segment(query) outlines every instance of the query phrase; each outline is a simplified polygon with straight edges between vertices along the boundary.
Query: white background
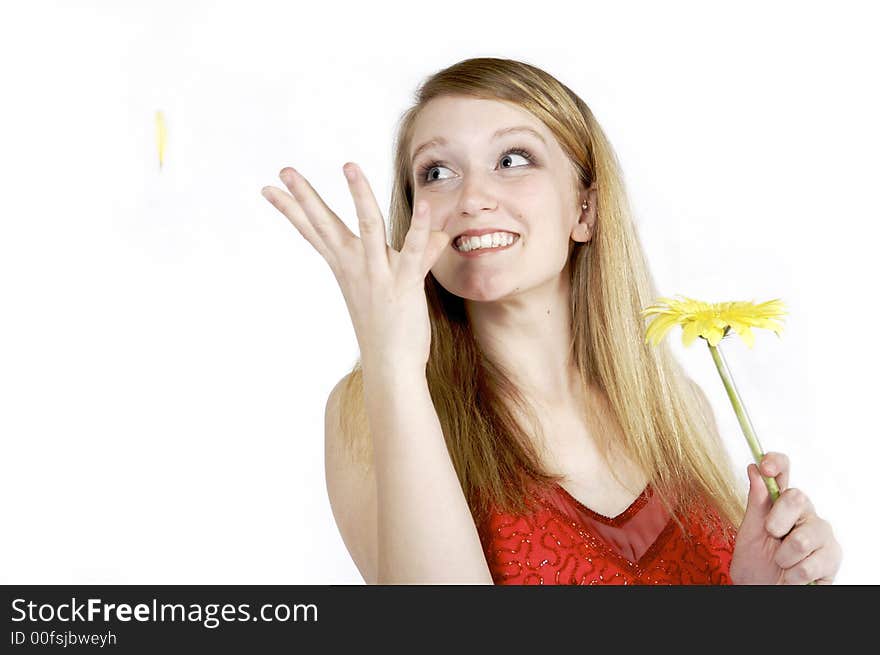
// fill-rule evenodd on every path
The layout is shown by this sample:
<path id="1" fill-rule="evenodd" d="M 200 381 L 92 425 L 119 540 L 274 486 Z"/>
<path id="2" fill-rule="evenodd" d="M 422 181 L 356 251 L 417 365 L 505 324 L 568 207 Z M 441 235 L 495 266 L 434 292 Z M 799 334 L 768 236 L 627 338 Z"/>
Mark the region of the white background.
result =
<path id="1" fill-rule="evenodd" d="M 621 161 L 642 239 L 661 295 L 684 294 L 711 301 L 784 299 L 790 311 L 783 338 L 758 330 L 754 351 L 729 338 L 723 347 L 765 450 L 785 452 L 792 460 L 792 480 L 832 524 L 845 555 L 836 583 L 880 583 L 875 562 L 876 400 L 876 281 L 878 53 L 869 3 L 669 2 L 215 3 L 152 2 L 18 3 L 0 19 L 3 76 L 0 245 L 0 583 L 362 584 L 335 526 L 324 486 L 323 413 L 328 392 L 355 361 L 358 343 L 330 267 L 260 193 L 286 164 L 297 167 L 356 233 L 357 225 L 341 166 L 354 160 L 366 171 L 381 206 L 389 206 L 393 127 L 425 76 L 463 59 L 482 55 L 520 59 L 546 69 L 584 98 L 606 131 Z M 677 355 L 709 396 L 744 483 L 750 454 L 703 341 L 685 349 L 677 327 L 671 334 Z M 154 121 L 157 109 L 166 113 L 169 140 L 164 168 L 159 171 Z"/>

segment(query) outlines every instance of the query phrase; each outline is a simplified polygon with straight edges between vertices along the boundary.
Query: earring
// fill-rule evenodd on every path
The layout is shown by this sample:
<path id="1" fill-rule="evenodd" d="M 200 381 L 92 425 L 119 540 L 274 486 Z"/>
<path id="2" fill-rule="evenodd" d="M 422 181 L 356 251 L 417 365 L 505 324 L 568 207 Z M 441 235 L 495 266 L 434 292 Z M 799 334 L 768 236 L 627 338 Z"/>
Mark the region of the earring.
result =
<path id="1" fill-rule="evenodd" d="M 587 200 L 582 203 L 582 209 L 586 210 L 588 206 Z"/>

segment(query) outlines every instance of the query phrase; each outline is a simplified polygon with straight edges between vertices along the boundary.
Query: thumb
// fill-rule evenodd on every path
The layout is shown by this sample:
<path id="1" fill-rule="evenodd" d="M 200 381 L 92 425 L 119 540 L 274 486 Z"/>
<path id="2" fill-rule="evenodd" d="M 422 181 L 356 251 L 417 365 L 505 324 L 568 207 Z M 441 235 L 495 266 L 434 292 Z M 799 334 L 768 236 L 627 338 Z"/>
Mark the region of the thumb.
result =
<path id="1" fill-rule="evenodd" d="M 747 470 L 749 481 L 749 490 L 746 509 L 746 515 L 757 513 L 759 517 L 764 517 L 770 510 L 772 506 L 772 501 L 768 490 L 756 464 L 753 463 L 748 465 Z"/>
<path id="2" fill-rule="evenodd" d="M 425 250 L 423 260 L 423 278 L 427 275 L 428 271 L 432 268 L 450 242 L 452 237 L 447 233 L 439 230 L 434 230 L 430 233 Z"/>

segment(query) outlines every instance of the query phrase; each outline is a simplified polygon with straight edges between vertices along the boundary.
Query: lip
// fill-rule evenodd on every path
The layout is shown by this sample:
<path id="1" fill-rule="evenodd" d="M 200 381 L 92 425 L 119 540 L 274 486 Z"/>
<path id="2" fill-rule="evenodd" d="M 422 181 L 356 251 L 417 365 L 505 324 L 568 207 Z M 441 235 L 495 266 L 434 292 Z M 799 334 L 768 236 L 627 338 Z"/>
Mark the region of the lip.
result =
<path id="1" fill-rule="evenodd" d="M 465 257 L 477 257 L 489 255 L 495 253 L 502 252 L 515 246 L 520 241 L 520 236 L 516 235 L 513 242 L 505 246 L 500 246 L 492 248 L 482 248 L 465 252 L 461 251 L 450 245 L 453 251 L 459 255 Z M 490 232 L 500 231 L 504 230 L 490 230 Z"/>

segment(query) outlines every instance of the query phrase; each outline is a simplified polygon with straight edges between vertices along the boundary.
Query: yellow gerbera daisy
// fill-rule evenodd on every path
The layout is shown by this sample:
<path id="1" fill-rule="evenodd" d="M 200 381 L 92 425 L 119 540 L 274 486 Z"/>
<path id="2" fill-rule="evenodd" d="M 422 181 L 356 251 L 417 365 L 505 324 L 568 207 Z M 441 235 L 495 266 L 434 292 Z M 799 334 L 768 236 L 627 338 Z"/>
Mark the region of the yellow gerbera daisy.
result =
<path id="1" fill-rule="evenodd" d="M 645 342 L 652 341 L 654 346 L 658 345 L 670 328 L 677 324 L 683 327 L 682 339 L 685 346 L 689 346 L 698 336 L 708 340 L 712 346 L 716 346 L 732 327 L 750 348 L 754 345 L 754 336 L 751 331 L 752 327 L 771 329 L 779 336 L 784 326 L 779 321 L 786 312 L 781 299 L 775 299 L 759 304 L 753 302 L 741 301 L 714 303 L 707 303 L 678 295 L 682 300 L 660 298 L 652 305 L 642 311 L 643 318 L 652 315 L 658 315 L 647 328 Z"/>

